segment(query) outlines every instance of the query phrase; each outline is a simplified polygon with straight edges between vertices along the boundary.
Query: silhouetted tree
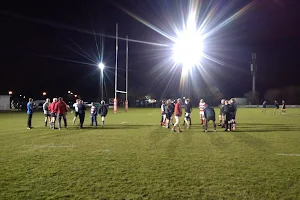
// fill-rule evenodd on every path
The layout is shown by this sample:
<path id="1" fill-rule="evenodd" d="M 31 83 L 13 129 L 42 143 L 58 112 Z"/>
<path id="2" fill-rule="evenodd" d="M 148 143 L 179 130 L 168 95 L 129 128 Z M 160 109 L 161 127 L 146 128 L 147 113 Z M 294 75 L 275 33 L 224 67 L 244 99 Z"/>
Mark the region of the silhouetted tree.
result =
<path id="1" fill-rule="evenodd" d="M 271 103 L 275 101 L 276 99 L 278 102 L 282 93 L 282 91 L 278 89 L 270 89 L 265 93 L 264 97 L 266 101 L 267 99 L 268 103 Z"/>
<path id="2" fill-rule="evenodd" d="M 244 95 L 250 105 L 258 105 L 259 103 L 259 94 L 260 93 L 251 91 L 244 94 Z"/>

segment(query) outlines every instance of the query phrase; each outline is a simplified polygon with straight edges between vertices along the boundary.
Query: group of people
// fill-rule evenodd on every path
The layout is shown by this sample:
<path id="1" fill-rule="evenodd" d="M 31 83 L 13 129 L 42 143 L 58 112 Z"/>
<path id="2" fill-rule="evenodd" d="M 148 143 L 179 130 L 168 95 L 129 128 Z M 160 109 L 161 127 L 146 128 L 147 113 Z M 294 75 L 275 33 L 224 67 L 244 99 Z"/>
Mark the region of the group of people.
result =
<path id="1" fill-rule="evenodd" d="M 161 107 L 161 126 L 167 128 L 171 128 L 172 131 L 176 132 L 176 128 L 178 132 L 182 132 L 180 125 L 180 119 L 182 116 L 182 101 L 179 97 L 176 102 L 170 100 L 163 100 Z M 234 99 L 227 100 L 223 99 L 221 100 L 220 109 L 219 119 L 220 121 L 219 126 L 226 129 L 224 131 L 234 131 L 236 127 L 236 115 L 237 107 L 235 103 Z M 198 107 L 200 110 L 200 121 L 203 128 L 206 133 L 208 130 L 208 122 L 213 121 L 214 131 L 216 131 L 216 116 L 214 108 L 207 105 L 203 99 L 201 99 Z M 184 106 L 185 112 L 183 125 L 188 129 L 189 129 L 191 125 L 191 121 L 192 105 L 189 99 L 185 99 Z M 173 125 L 173 115 L 175 119 L 175 123 Z"/>
<path id="2" fill-rule="evenodd" d="M 285 114 L 286 112 L 286 104 L 284 100 L 282 100 L 281 109 L 280 114 Z M 274 103 L 274 108 L 275 106 L 273 114 L 275 115 L 279 109 L 280 107 L 279 103 L 275 100 Z M 266 112 L 267 106 L 267 101 L 264 101 L 262 105 L 262 112 Z"/>
<path id="3" fill-rule="evenodd" d="M 43 105 L 43 111 L 45 118 L 44 123 L 45 121 L 45 126 L 46 128 L 49 121 L 50 127 L 52 129 L 56 129 L 55 127 L 56 119 L 58 122 L 58 128 L 60 131 L 62 127 L 61 124 L 61 119 L 63 119 L 65 128 L 68 128 L 66 115 L 68 111 L 68 107 L 66 103 L 64 102 L 62 97 L 58 97 L 60 98 L 53 98 L 52 104 L 49 98 L 48 97 Z M 101 104 L 98 109 L 94 104 L 95 103 L 91 103 L 91 107 L 90 111 L 91 117 L 91 126 L 98 126 L 97 119 L 98 113 L 101 117 L 102 121 L 102 126 L 104 126 L 104 121 L 106 116 L 108 112 L 108 109 L 106 105 L 105 106 L 105 101 L 101 101 Z M 74 126 L 77 118 L 78 116 L 79 118 L 79 129 L 83 128 L 83 123 L 84 125 L 86 107 L 82 99 L 77 99 L 75 104 L 73 105 L 75 113 L 75 115 L 73 119 L 73 124 Z M 34 99 L 30 98 L 28 103 L 27 104 L 27 113 L 28 117 L 27 124 L 27 129 L 31 129 L 32 127 L 32 118 L 34 111 L 33 100 Z"/>

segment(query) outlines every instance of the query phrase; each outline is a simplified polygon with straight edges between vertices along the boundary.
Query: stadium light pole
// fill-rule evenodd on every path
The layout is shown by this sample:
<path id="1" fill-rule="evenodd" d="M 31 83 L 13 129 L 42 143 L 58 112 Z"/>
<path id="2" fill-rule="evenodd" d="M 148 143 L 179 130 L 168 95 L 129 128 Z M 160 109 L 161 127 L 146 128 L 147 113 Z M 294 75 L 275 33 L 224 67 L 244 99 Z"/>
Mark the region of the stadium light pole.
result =
<path id="1" fill-rule="evenodd" d="M 101 71 L 100 70 L 101 76 L 100 80 L 101 78 L 101 96 L 100 103 L 103 99 L 103 87 L 104 83 L 103 85 L 104 82 L 103 71 L 105 67 L 106 66 L 102 63 L 99 63 L 98 66 Z"/>

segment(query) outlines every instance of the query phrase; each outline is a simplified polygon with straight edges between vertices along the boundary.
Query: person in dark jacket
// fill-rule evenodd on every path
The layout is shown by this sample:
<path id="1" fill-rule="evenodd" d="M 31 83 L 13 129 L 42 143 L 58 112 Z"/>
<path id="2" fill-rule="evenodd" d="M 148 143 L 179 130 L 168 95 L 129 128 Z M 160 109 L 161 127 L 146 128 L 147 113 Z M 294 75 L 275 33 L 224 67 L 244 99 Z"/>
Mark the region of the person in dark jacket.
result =
<path id="1" fill-rule="evenodd" d="M 173 126 L 174 125 L 173 121 L 173 117 L 175 109 L 175 104 L 176 102 L 171 100 L 170 98 L 169 100 L 171 103 L 169 107 L 170 117 L 170 122 Z"/>
<path id="2" fill-rule="evenodd" d="M 170 125 L 170 121 L 173 110 L 172 102 L 169 98 L 169 100 L 167 100 L 164 110 L 166 117 L 165 128 L 171 128 L 169 127 Z"/>
<path id="3" fill-rule="evenodd" d="M 28 117 L 27 124 L 27 129 L 31 129 L 32 127 L 32 123 L 33 107 L 33 99 L 31 98 L 29 98 L 29 102 L 27 104 L 27 113 Z"/>
<path id="4" fill-rule="evenodd" d="M 273 114 L 277 114 L 276 113 L 279 108 L 279 104 L 275 99 L 274 106 L 275 108 Z"/>
<path id="5" fill-rule="evenodd" d="M 281 113 L 279 114 L 283 114 L 284 113 L 285 115 L 286 111 L 286 104 L 284 100 L 282 100 Z"/>
<path id="6" fill-rule="evenodd" d="M 267 101 L 264 101 L 262 105 L 262 112 L 266 112 L 267 105 Z"/>
<path id="7" fill-rule="evenodd" d="M 225 117 L 225 124 L 226 128 L 225 131 L 231 131 L 232 129 L 232 121 L 234 117 L 234 108 L 232 104 L 230 104 L 230 102 L 226 100 L 225 103 L 224 109 Z"/>
<path id="8" fill-rule="evenodd" d="M 225 103 L 225 99 L 223 99 L 222 98 L 221 103 L 219 106 L 220 110 L 219 117 L 219 125 L 217 126 L 222 126 L 220 127 L 225 128 L 225 116 L 224 109 Z"/>
<path id="9" fill-rule="evenodd" d="M 216 122 L 215 124 L 216 119 L 215 115 L 215 111 L 212 107 L 208 107 L 208 105 L 204 110 L 204 114 L 205 122 L 203 126 L 204 127 L 204 131 L 207 132 L 208 130 L 208 122 L 211 121 L 213 122 L 214 128 L 214 132 L 216 132 Z"/>
<path id="10" fill-rule="evenodd" d="M 232 130 L 234 131 L 236 127 L 236 120 L 237 106 L 236 102 L 234 98 L 231 98 L 231 99 L 229 103 L 233 106 L 233 111 L 234 109 L 233 113 L 232 124 Z"/>
<path id="11" fill-rule="evenodd" d="M 185 116 L 183 125 L 185 125 L 186 123 L 187 129 L 190 128 L 191 122 L 191 118 L 190 116 L 192 111 L 192 107 L 191 103 L 189 99 L 186 99 L 185 102 Z"/>
<path id="12" fill-rule="evenodd" d="M 105 104 L 105 100 L 104 102 L 102 99 L 101 104 L 99 108 L 99 115 L 101 116 L 102 124 L 101 126 L 103 127 L 104 125 L 105 118 L 108 112 L 108 109 L 106 105 Z"/>
<path id="13" fill-rule="evenodd" d="M 79 126 L 80 129 L 84 127 L 83 126 L 85 116 L 85 112 L 86 108 L 84 104 L 83 105 L 83 100 L 80 100 L 77 106 L 78 106 L 78 110 L 79 120 L 80 121 Z"/>

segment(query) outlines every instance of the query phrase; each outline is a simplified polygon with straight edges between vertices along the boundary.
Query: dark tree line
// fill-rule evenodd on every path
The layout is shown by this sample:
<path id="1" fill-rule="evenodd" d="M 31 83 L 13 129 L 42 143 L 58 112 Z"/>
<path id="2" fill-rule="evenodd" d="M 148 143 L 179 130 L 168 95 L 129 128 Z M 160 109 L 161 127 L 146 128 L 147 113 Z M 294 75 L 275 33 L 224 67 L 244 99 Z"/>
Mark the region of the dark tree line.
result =
<path id="1" fill-rule="evenodd" d="M 252 91 L 246 93 L 245 96 L 250 104 L 260 104 L 264 101 L 267 101 L 268 104 L 273 104 L 276 99 L 279 103 L 283 100 L 285 100 L 286 103 L 291 105 L 295 104 L 294 105 L 300 104 L 300 86 L 285 86 L 287 87 L 271 89 L 267 90 L 264 94 L 260 95 L 259 93 L 254 93 L 254 95 Z"/>

